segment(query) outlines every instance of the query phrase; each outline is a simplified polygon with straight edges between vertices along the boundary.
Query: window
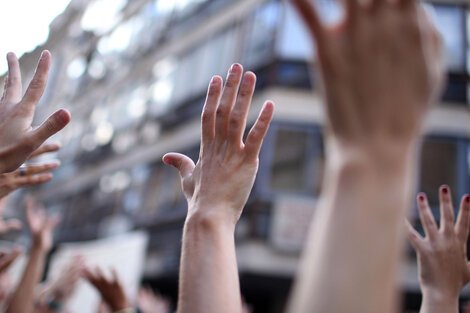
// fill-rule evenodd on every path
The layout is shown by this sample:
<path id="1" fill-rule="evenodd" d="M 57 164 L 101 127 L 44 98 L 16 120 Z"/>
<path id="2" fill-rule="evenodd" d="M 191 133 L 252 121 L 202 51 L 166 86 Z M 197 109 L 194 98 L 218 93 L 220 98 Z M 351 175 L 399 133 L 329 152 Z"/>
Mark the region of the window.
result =
<path id="1" fill-rule="evenodd" d="M 260 166 L 259 182 L 257 186 L 262 193 L 269 196 L 276 193 L 297 194 L 317 196 L 320 192 L 323 173 L 324 161 L 324 157 L 321 134 L 318 127 L 312 126 L 293 124 L 275 124 L 270 127 L 272 127 L 269 135 L 264 145 L 262 152 Z"/>
<path id="2" fill-rule="evenodd" d="M 439 198 L 438 190 L 441 185 L 446 184 L 451 186 L 454 206 L 457 210 L 460 198 L 464 193 L 468 192 L 469 174 L 469 166 L 467 158 L 468 154 L 468 147 L 467 143 L 464 139 L 447 137 L 429 137 L 424 142 L 421 153 L 420 176 L 419 175 L 420 184 L 419 191 L 425 192 L 428 198 L 430 205 L 433 209 L 436 216 L 438 216 Z"/>
<path id="3" fill-rule="evenodd" d="M 274 40 L 280 18 L 281 8 L 281 4 L 276 1 L 272 1 L 265 4 L 257 9 L 249 23 L 249 33 L 244 54 L 244 64 L 248 67 L 252 68 L 264 65 L 268 61 L 272 58 L 272 52 L 274 44 Z"/>
<path id="4" fill-rule="evenodd" d="M 436 22 L 437 26 L 443 37 L 446 54 L 446 62 L 450 71 L 463 73 L 465 70 L 465 14 L 463 6 L 437 4 L 433 4 Z"/>

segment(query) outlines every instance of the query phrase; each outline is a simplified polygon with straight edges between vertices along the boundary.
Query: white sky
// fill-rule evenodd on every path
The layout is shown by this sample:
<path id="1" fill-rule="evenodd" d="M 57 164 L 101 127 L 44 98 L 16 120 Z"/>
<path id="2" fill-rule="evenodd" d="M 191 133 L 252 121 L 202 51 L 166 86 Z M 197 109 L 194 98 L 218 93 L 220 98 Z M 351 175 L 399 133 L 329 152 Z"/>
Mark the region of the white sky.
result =
<path id="1" fill-rule="evenodd" d="M 24 53 L 32 50 L 46 40 L 49 32 L 49 25 L 55 17 L 65 9 L 70 0 L 11 0 L 2 2 L 0 13 L 0 27 L 1 31 L 0 42 L 0 73 L 4 73 L 7 69 L 6 54 L 10 51 L 15 52 L 19 58 Z"/>

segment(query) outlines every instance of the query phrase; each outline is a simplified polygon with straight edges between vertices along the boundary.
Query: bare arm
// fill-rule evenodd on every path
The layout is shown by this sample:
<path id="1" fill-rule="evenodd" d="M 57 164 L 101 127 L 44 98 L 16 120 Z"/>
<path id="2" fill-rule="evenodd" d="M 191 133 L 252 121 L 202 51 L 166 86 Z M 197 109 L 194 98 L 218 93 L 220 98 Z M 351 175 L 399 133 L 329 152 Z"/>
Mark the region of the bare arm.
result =
<path id="1" fill-rule="evenodd" d="M 34 291 L 42 276 L 44 269 L 46 256 L 52 245 L 52 231 L 59 222 L 58 218 L 50 217 L 46 216 L 43 208 L 36 210 L 34 200 L 27 201 L 27 220 L 33 239 L 33 244 L 29 256 L 27 264 L 20 282 L 13 296 L 6 313 L 24 313 L 33 312 L 34 306 Z"/>
<path id="2" fill-rule="evenodd" d="M 211 82 L 202 115 L 202 135 L 200 156 L 196 166 L 188 157 L 173 153 L 164 156 L 164 162 L 176 167 L 181 175 L 183 190 L 188 202 L 188 213 L 183 232 L 182 252 L 180 272 L 178 313 L 209 313 L 214 312 L 241 313 L 242 307 L 235 251 L 234 234 L 235 226 L 241 214 L 254 182 L 258 167 L 258 156 L 261 145 L 270 123 L 273 113 L 273 103 L 266 102 L 258 119 L 248 135 L 245 143 L 242 142 L 248 112 L 254 90 L 256 76 L 250 72 L 244 74 L 238 97 L 238 88 L 242 79 L 243 68 L 238 64 L 234 64 L 230 70 L 225 87 L 222 93 L 222 78 L 215 76 Z"/>
<path id="3" fill-rule="evenodd" d="M 419 279 L 423 297 L 420 313 L 458 313 L 458 301 L 461 290 L 470 280 L 470 266 L 468 261 L 466 248 L 469 231 L 470 205 L 470 195 L 462 197 L 458 218 L 454 226 L 454 215 L 450 188 L 443 185 L 440 189 L 441 213 L 441 222 L 438 228 L 428 204 L 425 193 L 419 194 L 417 199 L 421 222 L 425 231 L 426 237 L 424 238 L 407 222 L 408 237 L 410 242 L 417 252 L 418 262 Z"/>
<path id="4" fill-rule="evenodd" d="M 355 0 L 345 0 L 345 18 L 340 24 L 332 28 L 322 25 L 312 4 L 306 0 L 294 0 L 295 4 L 316 41 L 318 59 L 323 81 L 328 126 L 327 147 L 327 161 L 323 192 L 303 257 L 302 264 L 289 309 L 293 313 L 392 312 L 395 301 L 395 282 L 401 250 L 401 229 L 414 183 L 415 156 L 422 122 L 437 94 L 442 80 L 442 67 L 440 61 L 440 43 L 435 29 L 427 20 L 422 18 L 423 12 L 413 0 L 395 1 L 374 0 L 367 5 Z"/>

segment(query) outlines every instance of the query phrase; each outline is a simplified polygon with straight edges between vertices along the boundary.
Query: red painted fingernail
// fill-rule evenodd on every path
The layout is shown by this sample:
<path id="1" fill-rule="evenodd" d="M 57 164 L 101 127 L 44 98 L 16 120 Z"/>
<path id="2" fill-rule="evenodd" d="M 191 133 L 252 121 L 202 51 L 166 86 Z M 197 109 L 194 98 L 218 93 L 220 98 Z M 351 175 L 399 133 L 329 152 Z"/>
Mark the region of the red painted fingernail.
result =
<path id="1" fill-rule="evenodd" d="M 470 201 L 470 195 L 466 195 L 465 198 L 465 202 L 469 203 Z"/>
<path id="2" fill-rule="evenodd" d="M 450 191 L 449 190 L 448 187 L 443 187 L 442 190 L 443 193 L 446 194 Z"/>
<path id="3" fill-rule="evenodd" d="M 424 195 L 419 195 L 419 197 L 418 197 L 420 201 L 424 201 L 425 199 Z"/>

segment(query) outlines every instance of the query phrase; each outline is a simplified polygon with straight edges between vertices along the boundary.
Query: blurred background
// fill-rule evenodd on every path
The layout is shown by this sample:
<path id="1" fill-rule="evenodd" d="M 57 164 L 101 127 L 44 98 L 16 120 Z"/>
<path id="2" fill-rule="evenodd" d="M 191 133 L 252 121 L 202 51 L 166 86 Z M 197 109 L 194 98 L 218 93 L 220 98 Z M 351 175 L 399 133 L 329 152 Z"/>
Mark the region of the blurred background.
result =
<path id="1" fill-rule="evenodd" d="M 22 215 L 18 207 L 25 192 L 33 193 L 52 211 L 62 213 L 63 221 L 55 234 L 56 244 L 96 240 L 136 230 L 144 231 L 149 238 L 141 279 L 175 302 L 182 227 L 186 212 L 186 204 L 180 189 L 177 171 L 162 164 L 161 157 L 168 151 L 182 152 L 196 159 L 198 155 L 200 130 L 199 120 L 208 82 L 213 74 L 224 75 L 233 62 L 239 62 L 258 75 L 258 85 L 248 124 L 252 124 L 265 99 L 273 99 L 277 105 L 274 120 L 261 152 L 259 173 L 254 188 L 237 229 L 237 250 L 242 292 L 255 313 L 282 313 L 298 263 L 299 256 L 321 187 L 324 159 L 322 132 L 324 121 L 314 68 L 309 68 L 309 61 L 314 59 L 313 45 L 296 13 L 287 1 L 274 0 L 86 0 L 40 1 L 14 1 L 24 8 L 17 13 L 18 30 L 5 26 L 9 35 L 2 39 L 0 52 L 12 50 L 21 56 L 20 62 L 25 86 L 32 76 L 41 51 L 48 48 L 54 56 L 47 89 L 38 106 L 36 117 L 38 123 L 58 108 L 65 107 L 72 113 L 72 123 L 55 138 L 64 146 L 55 156 L 63 163 L 54 173 L 53 181 L 43 186 L 16 193 L 11 197 L 6 215 L 10 217 Z M 438 186 L 445 184 L 451 186 L 455 205 L 464 193 L 470 190 L 470 5 L 466 0 L 436 0 L 427 3 L 444 38 L 448 79 L 444 95 L 429 117 L 418 169 L 419 179 L 415 189 L 427 193 L 434 212 L 438 216 Z M 404 311 L 418 311 L 420 298 L 414 253 L 409 248 L 400 280 Z M 334 0 L 315 0 L 316 4 L 326 22 L 335 22 L 342 14 L 340 6 Z M 42 17 L 42 21 L 22 15 L 26 10 Z M 12 238 L 24 243 L 26 233 Z M 8 4 L 3 4 L 2 14 L 9 15 Z M 414 208 L 412 218 L 418 228 L 417 214 Z M 6 71 L 6 60 L 0 62 L 0 70 Z"/>

